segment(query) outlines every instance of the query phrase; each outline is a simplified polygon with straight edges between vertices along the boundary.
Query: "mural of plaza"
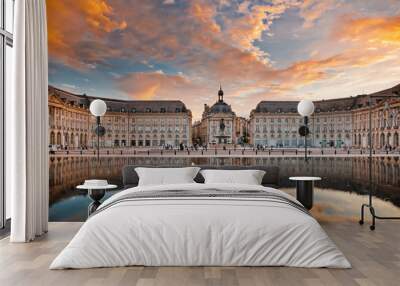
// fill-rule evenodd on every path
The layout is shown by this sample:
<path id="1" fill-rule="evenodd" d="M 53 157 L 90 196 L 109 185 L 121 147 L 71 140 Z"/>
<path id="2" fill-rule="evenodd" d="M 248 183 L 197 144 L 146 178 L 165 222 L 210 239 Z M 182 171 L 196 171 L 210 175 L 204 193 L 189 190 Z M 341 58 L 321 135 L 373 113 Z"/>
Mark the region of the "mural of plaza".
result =
<path id="1" fill-rule="evenodd" d="M 102 177 L 121 186 L 121 169 L 128 164 L 155 166 L 223 165 L 246 166 L 278 166 L 280 171 L 280 188 L 293 192 L 288 176 L 309 174 L 322 177 L 316 197 L 321 199 L 313 211 L 320 211 L 319 217 L 354 218 L 359 210 L 338 210 L 339 205 L 359 205 L 367 193 L 368 162 L 369 148 L 372 154 L 372 184 L 375 198 L 381 203 L 385 212 L 396 212 L 399 206 L 400 102 L 398 29 L 400 1 L 285 1 L 221 1 L 217 0 L 173 1 L 123 1 L 117 0 L 95 1 L 49 1 L 47 5 L 49 40 L 49 82 L 48 91 L 50 174 L 50 218 L 54 220 L 83 220 L 89 200 L 74 188 L 88 178 Z M 305 139 L 299 132 L 305 121 L 296 108 L 301 100 L 312 100 L 315 109 L 308 119 L 309 134 Z M 90 111 L 90 104 L 98 98 L 106 103 L 106 113 L 97 119 Z M 98 121 L 105 130 L 97 137 Z M 311 157 L 307 164 L 304 160 L 306 154 Z M 136 9 L 127 9 L 127 3 Z"/>

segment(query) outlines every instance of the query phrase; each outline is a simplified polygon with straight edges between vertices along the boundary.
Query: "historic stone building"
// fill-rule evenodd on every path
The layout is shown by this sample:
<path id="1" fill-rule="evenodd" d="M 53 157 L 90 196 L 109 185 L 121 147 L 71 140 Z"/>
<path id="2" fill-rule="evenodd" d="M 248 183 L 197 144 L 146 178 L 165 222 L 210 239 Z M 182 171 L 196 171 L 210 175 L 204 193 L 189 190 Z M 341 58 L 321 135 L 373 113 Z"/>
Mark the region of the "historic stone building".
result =
<path id="1" fill-rule="evenodd" d="M 236 116 L 231 107 L 224 100 L 224 93 L 220 87 L 217 102 L 211 107 L 205 104 L 202 119 L 191 126 L 192 114 L 181 101 L 131 101 L 104 99 L 108 107 L 108 111 L 102 119 L 102 124 L 106 129 L 106 134 L 100 139 L 100 145 L 106 147 L 150 147 L 192 145 L 192 137 L 195 144 L 206 145 L 222 144 L 223 145 L 248 143 L 256 145 L 279 147 L 304 147 L 304 139 L 297 134 L 303 119 L 297 114 L 297 101 L 261 101 L 250 114 L 250 120 Z M 368 136 L 370 100 L 372 104 L 372 141 L 375 148 L 399 149 L 400 103 L 400 85 L 392 88 L 367 95 L 361 95 L 354 97 L 315 101 L 315 111 L 310 120 L 310 128 L 309 145 L 315 147 L 348 147 L 365 148 L 369 146 Z M 97 138 L 94 133 L 95 119 L 88 110 L 90 103 L 95 97 L 74 94 L 49 86 L 49 132 L 50 144 L 59 148 L 91 148 L 96 146 Z"/>
<path id="2" fill-rule="evenodd" d="M 281 147 L 293 147 L 302 146 L 303 142 L 298 134 L 298 129 L 301 123 L 301 119 L 297 112 L 297 102 L 289 101 L 262 101 L 257 105 L 256 109 L 252 110 L 250 116 L 250 143 L 254 145 Z"/>
<path id="3" fill-rule="evenodd" d="M 311 116 L 309 124 L 311 133 L 308 139 L 308 145 L 315 147 L 353 147 L 364 148 L 368 147 L 369 109 L 369 100 L 371 100 L 372 112 L 372 123 L 373 145 L 378 148 L 399 148 L 399 137 L 398 130 L 400 123 L 399 96 L 400 86 L 396 86 L 390 89 L 368 95 L 361 95 L 354 97 L 315 101 L 315 113 Z M 299 147 L 304 146 L 304 139 L 298 135 L 298 127 L 303 124 L 303 120 L 296 111 L 298 102 L 290 101 L 261 101 L 250 115 L 250 142 L 255 145 L 279 147 Z"/>
<path id="4" fill-rule="evenodd" d="M 353 141 L 352 139 L 353 146 L 360 148 L 365 148 L 369 146 L 369 106 L 368 101 L 371 96 L 372 106 L 371 111 L 372 141 L 372 145 L 376 148 L 381 148 L 391 149 L 400 147 L 399 141 L 400 125 L 400 86 L 396 86 L 392 88 L 381 92 L 374 93 L 368 96 L 364 96 L 364 103 L 353 110 Z"/>
<path id="5" fill-rule="evenodd" d="M 249 143 L 249 120 L 243 117 L 236 117 L 235 120 L 235 126 L 234 126 L 236 134 L 236 138 L 237 142 L 235 143 L 242 144 Z"/>
<path id="6" fill-rule="evenodd" d="M 150 147 L 171 146 L 175 147 L 181 144 L 191 146 L 191 128 L 192 114 L 181 101 L 160 101 L 145 101 L 102 99 L 106 102 L 108 110 L 101 120 L 101 124 L 106 128 L 106 134 L 100 140 L 100 146 L 109 147 Z M 95 147 L 97 143 L 97 138 L 93 131 L 95 127 L 95 118 L 90 114 L 89 109 L 90 102 L 97 98 L 89 96 L 74 94 L 49 86 L 49 128 L 50 144 L 65 148 Z"/>
<path id="7" fill-rule="evenodd" d="M 49 97 L 48 101 L 49 119 L 49 139 L 51 145 L 56 145 L 63 148 L 66 147 L 83 147 L 88 146 L 91 136 L 91 117 L 88 111 L 89 99 L 84 96 L 78 97 L 53 87 L 49 86 Z"/>
<path id="8" fill-rule="evenodd" d="M 218 100 L 211 107 L 206 104 L 204 106 L 204 110 L 202 116 L 201 121 L 195 123 L 193 127 L 193 141 L 199 145 L 230 144 L 236 144 L 237 140 L 236 125 L 237 127 L 236 116 L 232 110 L 231 106 L 226 103 L 223 98 L 224 94 L 221 86 L 218 93 Z"/>

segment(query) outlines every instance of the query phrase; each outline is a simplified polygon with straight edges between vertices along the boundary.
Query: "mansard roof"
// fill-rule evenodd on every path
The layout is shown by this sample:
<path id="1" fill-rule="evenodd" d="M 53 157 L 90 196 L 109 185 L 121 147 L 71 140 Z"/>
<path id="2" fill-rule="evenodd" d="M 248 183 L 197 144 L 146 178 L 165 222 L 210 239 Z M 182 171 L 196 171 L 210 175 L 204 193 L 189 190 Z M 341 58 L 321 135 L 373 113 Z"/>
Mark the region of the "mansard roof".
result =
<path id="1" fill-rule="evenodd" d="M 96 99 L 101 99 L 105 101 L 107 105 L 108 111 L 117 112 L 152 113 L 169 113 L 190 112 L 182 101 L 178 100 L 122 100 L 89 96 L 82 94 L 76 94 L 62 90 L 52 86 L 49 86 L 49 95 L 53 95 L 59 98 L 66 103 L 77 106 L 88 108 L 90 104 L 90 102 Z"/>
<path id="2" fill-rule="evenodd" d="M 315 112 L 321 112 L 344 111 L 359 108 L 367 107 L 370 96 L 373 104 L 379 103 L 383 99 L 389 97 L 400 97 L 400 84 L 391 88 L 381 91 L 369 94 L 370 95 L 365 94 L 354 96 L 356 97 L 339 98 L 315 101 L 314 102 L 315 108 Z M 261 101 L 256 107 L 255 112 L 276 113 L 297 113 L 297 107 L 298 101 Z"/>

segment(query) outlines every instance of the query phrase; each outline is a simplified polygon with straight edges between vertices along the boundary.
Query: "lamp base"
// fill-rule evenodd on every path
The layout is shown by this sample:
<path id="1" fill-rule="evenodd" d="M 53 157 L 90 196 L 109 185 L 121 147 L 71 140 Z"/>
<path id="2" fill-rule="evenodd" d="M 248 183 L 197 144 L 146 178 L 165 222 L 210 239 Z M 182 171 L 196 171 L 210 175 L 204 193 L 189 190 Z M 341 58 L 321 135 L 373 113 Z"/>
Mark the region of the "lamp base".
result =
<path id="1" fill-rule="evenodd" d="M 370 225 L 370 229 L 371 231 L 375 230 L 376 219 L 387 220 L 400 220 L 400 217 L 384 217 L 376 215 L 374 207 L 373 208 L 372 204 L 363 204 L 361 208 L 361 219 L 359 220 L 359 224 L 362 225 L 364 224 L 364 209 L 365 207 L 369 209 L 372 217 L 372 224 Z"/>

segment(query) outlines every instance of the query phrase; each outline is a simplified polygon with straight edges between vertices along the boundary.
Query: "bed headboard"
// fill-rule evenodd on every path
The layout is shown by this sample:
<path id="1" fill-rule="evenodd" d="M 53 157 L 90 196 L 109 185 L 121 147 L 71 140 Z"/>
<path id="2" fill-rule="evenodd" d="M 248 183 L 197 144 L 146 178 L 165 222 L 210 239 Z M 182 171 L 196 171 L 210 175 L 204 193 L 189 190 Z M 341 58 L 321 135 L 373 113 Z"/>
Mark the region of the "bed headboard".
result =
<path id="1" fill-rule="evenodd" d="M 267 186 L 272 186 L 276 187 L 279 183 L 279 168 L 275 166 L 214 166 L 200 165 L 196 165 L 196 167 L 200 167 L 202 169 L 210 169 L 233 170 L 246 170 L 250 169 L 263 170 L 267 173 L 263 176 L 262 185 Z M 135 170 L 136 167 L 148 167 L 150 168 L 155 166 L 131 165 L 125 165 L 122 171 L 123 184 L 125 188 L 129 187 L 133 187 L 138 185 L 139 178 Z M 194 180 L 198 183 L 204 183 L 204 178 L 199 172 Z M 178 168 L 175 166 L 161 166 L 160 168 Z"/>

